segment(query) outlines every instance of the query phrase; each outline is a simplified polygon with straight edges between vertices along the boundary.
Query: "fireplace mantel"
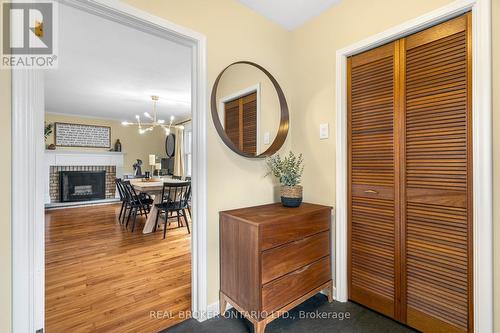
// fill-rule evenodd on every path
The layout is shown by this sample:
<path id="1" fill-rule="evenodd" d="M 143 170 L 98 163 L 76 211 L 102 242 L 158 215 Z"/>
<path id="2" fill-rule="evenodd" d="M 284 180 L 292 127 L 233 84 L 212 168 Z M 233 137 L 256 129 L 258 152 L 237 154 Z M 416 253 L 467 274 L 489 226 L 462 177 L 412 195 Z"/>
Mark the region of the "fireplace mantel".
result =
<path id="1" fill-rule="evenodd" d="M 50 166 L 112 166 L 116 167 L 116 177 L 123 177 L 124 153 L 122 152 L 83 151 L 63 150 L 46 150 L 44 155 L 45 165 L 45 170 L 44 174 L 45 180 L 45 202 L 46 204 L 50 203 L 50 187 L 49 182 Z"/>

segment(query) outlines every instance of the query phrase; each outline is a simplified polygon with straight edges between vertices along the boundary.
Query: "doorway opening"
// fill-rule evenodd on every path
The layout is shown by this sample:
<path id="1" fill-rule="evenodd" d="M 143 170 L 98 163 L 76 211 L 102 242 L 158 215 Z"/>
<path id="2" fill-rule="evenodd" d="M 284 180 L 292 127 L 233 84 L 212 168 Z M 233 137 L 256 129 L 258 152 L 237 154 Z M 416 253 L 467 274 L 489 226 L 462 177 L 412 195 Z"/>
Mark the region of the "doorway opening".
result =
<path id="1" fill-rule="evenodd" d="M 14 331 L 35 331 L 43 328 L 54 331 L 51 321 L 61 326 L 73 322 L 71 327 L 90 328 L 123 329 L 125 323 L 143 331 L 158 331 L 190 316 L 202 320 L 206 314 L 206 184 L 205 108 L 206 104 L 205 37 L 122 4 L 105 5 L 93 1 L 84 3 L 69 1 L 60 5 L 61 48 L 58 72 L 13 71 L 13 163 L 20 165 L 13 177 L 13 245 L 13 261 L 20 263 L 13 268 Z M 176 211 L 160 212 L 156 220 L 154 199 L 161 196 L 161 190 L 150 194 L 134 184 L 143 180 L 147 171 L 153 180 L 167 178 L 189 183 L 191 198 L 185 202 L 190 212 Z M 123 211 L 120 190 L 116 187 L 115 178 L 129 182 L 145 205 L 139 208 L 131 205 Z M 68 187 L 73 200 L 61 200 L 60 177 L 74 172 L 85 173 L 79 183 Z M 167 157 L 166 134 L 175 134 L 179 156 Z M 94 311 L 100 312 L 101 318 L 97 316 L 83 324 L 74 319 L 83 309 L 90 315 Z M 104 175 L 104 195 L 93 197 L 96 178 Z M 106 33 L 118 27 L 129 32 L 114 34 L 114 39 L 121 42 L 113 49 Z M 144 228 L 151 215 L 157 222 L 157 232 L 145 232 Z M 154 95 L 159 96 L 157 117 L 153 120 L 151 99 Z M 64 20 L 85 28 L 79 31 L 64 30 Z M 53 125 L 45 143 L 41 134 L 45 123 Z M 178 271 L 184 284 L 178 287 L 170 282 Z M 157 123 L 153 128 L 133 124 L 137 115 L 142 118 L 140 124 Z M 80 306 L 78 311 L 64 304 L 64 298 Z M 155 67 L 153 61 L 147 69 L 148 57 L 165 62 Z M 131 49 L 134 40 L 145 44 L 138 51 Z M 137 160 L 143 161 L 142 176 L 137 173 Z M 161 318 L 153 315 L 154 311 L 170 312 Z M 174 47 L 185 52 L 175 59 Z M 84 48 L 90 41 L 101 46 Z M 64 31 L 72 35 L 71 39 L 64 41 Z M 168 228 L 164 240 L 162 230 L 164 225 Z M 20 178 L 24 166 L 30 170 Z M 90 34 L 99 31 L 98 39 Z M 48 208 L 44 225 L 44 208 Z"/>

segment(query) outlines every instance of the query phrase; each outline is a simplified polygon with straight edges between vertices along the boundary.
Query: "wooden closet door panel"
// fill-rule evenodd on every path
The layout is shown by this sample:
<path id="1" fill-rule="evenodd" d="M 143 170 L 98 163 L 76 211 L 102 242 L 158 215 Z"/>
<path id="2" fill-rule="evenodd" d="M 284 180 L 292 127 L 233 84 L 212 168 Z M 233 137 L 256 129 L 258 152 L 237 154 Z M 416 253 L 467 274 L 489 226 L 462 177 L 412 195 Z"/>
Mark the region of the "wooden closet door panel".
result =
<path id="1" fill-rule="evenodd" d="M 373 50 L 348 58 L 348 95 L 349 171 L 349 261 L 348 269 L 349 281 L 349 298 L 374 309 L 391 317 L 395 317 L 395 240 L 395 160 L 394 121 L 395 79 L 395 42 Z"/>
<path id="2" fill-rule="evenodd" d="M 406 38 L 405 69 L 405 106 L 405 189 L 406 193 L 404 230 L 405 244 L 404 263 L 406 291 L 406 321 L 408 325 L 427 332 L 462 332 L 471 330 L 471 235 L 471 146 L 470 69 L 470 34 L 468 27 L 469 14 L 410 36 Z"/>
<path id="3" fill-rule="evenodd" d="M 236 101 L 231 101 L 224 104 L 224 129 L 230 140 L 239 148 L 240 142 L 240 104 L 239 100 L 234 100 Z"/>
<path id="4" fill-rule="evenodd" d="M 242 150 L 247 153 L 256 154 L 257 150 L 257 93 L 253 93 L 246 96 L 242 97 L 243 126 L 243 145 Z"/>

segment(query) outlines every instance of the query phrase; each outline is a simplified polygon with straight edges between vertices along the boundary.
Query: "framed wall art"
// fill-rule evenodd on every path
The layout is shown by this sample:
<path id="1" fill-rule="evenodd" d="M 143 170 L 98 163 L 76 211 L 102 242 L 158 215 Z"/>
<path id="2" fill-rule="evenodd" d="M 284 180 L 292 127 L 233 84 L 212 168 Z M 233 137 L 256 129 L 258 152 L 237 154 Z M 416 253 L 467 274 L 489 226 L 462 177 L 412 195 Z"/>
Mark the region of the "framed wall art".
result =
<path id="1" fill-rule="evenodd" d="M 103 126 L 80 124 L 56 122 L 54 126 L 54 137 L 55 145 L 59 147 L 79 147 L 102 148 L 111 148 L 111 127 Z"/>

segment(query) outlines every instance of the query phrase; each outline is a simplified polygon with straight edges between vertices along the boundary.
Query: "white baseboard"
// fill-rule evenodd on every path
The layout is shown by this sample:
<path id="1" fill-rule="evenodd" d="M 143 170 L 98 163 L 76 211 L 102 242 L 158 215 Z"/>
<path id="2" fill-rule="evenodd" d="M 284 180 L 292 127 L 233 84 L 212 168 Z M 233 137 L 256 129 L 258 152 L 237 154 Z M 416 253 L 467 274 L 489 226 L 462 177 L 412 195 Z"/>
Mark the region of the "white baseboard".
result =
<path id="1" fill-rule="evenodd" d="M 334 285 L 332 288 L 333 295 L 332 296 L 334 300 L 337 300 L 336 295 L 336 288 Z M 320 291 L 320 293 L 326 296 L 328 296 L 328 294 L 324 291 Z"/>
<path id="2" fill-rule="evenodd" d="M 213 318 L 219 315 L 220 313 L 219 301 L 213 303 L 208 305 L 207 310 L 206 316 L 203 316 L 202 320 L 199 320 L 200 322 L 206 320 Z M 227 303 L 226 310 L 233 308 L 233 307 L 231 304 Z"/>

